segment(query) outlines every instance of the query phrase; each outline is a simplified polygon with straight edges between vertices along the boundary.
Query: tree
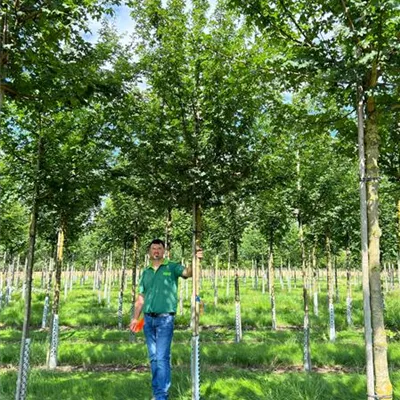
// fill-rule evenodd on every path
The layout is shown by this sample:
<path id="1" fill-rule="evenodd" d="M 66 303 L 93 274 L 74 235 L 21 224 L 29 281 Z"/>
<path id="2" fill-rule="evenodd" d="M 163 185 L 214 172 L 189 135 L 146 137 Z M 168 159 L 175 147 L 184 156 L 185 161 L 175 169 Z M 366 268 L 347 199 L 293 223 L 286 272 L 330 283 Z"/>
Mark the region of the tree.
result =
<path id="1" fill-rule="evenodd" d="M 366 169 L 368 198 L 368 227 L 369 273 L 371 292 L 372 323 L 374 332 L 374 366 L 376 375 L 375 394 L 368 386 L 368 394 L 392 397 L 392 388 L 389 377 L 387 362 L 387 345 L 384 327 L 380 283 L 378 196 L 379 123 L 378 114 L 388 107 L 395 107 L 392 87 L 398 83 L 399 52 L 396 50 L 400 39 L 397 34 L 399 10 L 393 1 L 380 3 L 358 2 L 343 2 L 333 4 L 323 1 L 311 3 L 302 1 L 293 3 L 282 1 L 265 3 L 258 0 L 244 3 L 234 0 L 229 3 L 241 9 L 261 30 L 266 42 L 277 49 L 275 57 L 267 63 L 275 72 L 279 71 L 292 87 L 306 82 L 312 85 L 316 91 L 333 94 L 338 101 L 345 106 L 355 107 L 358 87 L 362 87 L 365 98 L 366 117 L 365 122 Z"/>
<path id="2" fill-rule="evenodd" d="M 217 9 L 213 19 L 208 22 L 207 13 L 208 5 L 207 1 L 195 0 L 188 11 L 184 1 L 174 0 L 163 6 L 161 1 L 154 0 L 144 3 L 139 1 L 131 2 L 137 25 L 137 47 L 143 76 L 148 86 L 147 105 L 141 129 L 136 132 L 137 143 L 131 157 L 142 172 L 143 187 L 149 187 L 149 193 L 168 208 L 181 207 L 193 211 L 194 230 L 193 246 L 193 257 L 196 252 L 195 247 L 200 245 L 201 209 L 219 203 L 223 196 L 232 191 L 251 173 L 251 168 L 255 155 L 253 151 L 251 129 L 260 105 L 260 94 L 256 75 L 249 75 L 246 71 L 252 64 L 253 55 L 248 50 L 245 30 L 236 27 L 233 17 L 221 8 Z M 199 304 L 195 301 L 194 342 L 198 341 Z M 194 299 L 198 297 L 198 270 L 194 267 Z M 193 258 L 195 266 L 199 263 Z"/>

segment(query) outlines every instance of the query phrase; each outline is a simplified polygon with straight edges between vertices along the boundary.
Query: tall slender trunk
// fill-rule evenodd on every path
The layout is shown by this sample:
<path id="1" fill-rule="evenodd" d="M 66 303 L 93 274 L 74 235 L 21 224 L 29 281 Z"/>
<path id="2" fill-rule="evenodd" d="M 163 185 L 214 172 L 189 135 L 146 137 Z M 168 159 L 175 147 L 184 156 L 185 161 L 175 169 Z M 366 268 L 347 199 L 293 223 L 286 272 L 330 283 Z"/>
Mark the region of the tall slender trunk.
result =
<path id="1" fill-rule="evenodd" d="M 55 266 L 55 284 L 53 302 L 52 311 L 52 315 L 50 327 L 50 345 L 48 353 L 47 362 L 47 367 L 50 369 L 55 369 L 57 366 L 58 340 L 59 334 L 59 308 L 60 300 L 61 278 L 63 260 L 65 231 L 64 224 L 62 223 L 58 232 L 57 241 L 57 252 Z"/>
<path id="2" fill-rule="evenodd" d="M 287 279 L 288 291 L 290 294 L 291 290 L 291 286 L 292 272 L 291 267 L 290 260 L 287 260 L 288 277 Z"/>
<path id="3" fill-rule="evenodd" d="M 339 295 L 338 280 L 338 276 L 337 259 L 335 255 L 333 259 L 334 270 L 334 274 L 335 290 L 335 301 L 338 302 L 339 300 Z"/>
<path id="4" fill-rule="evenodd" d="M 126 262 L 127 243 L 125 239 L 124 241 L 123 248 L 122 261 L 121 276 L 120 283 L 120 287 L 118 301 L 118 329 L 122 330 L 123 310 L 123 299 L 125 284 Z"/>
<path id="5" fill-rule="evenodd" d="M 33 195 L 33 199 L 29 232 L 29 248 L 27 260 L 27 267 L 25 281 L 25 306 L 24 319 L 22 331 L 21 347 L 16 393 L 15 400 L 24 400 L 26 396 L 27 385 L 28 379 L 29 363 L 30 333 L 29 329 L 31 312 L 31 308 L 33 273 L 35 246 L 36 241 L 37 225 L 39 206 L 38 200 L 39 194 L 41 167 L 44 150 L 44 146 L 42 136 L 39 134 L 37 156 L 35 169 L 36 173 Z"/>
<path id="6" fill-rule="evenodd" d="M 235 287 L 235 343 L 240 343 L 242 339 L 242 328 L 241 313 L 240 292 L 240 283 L 238 267 L 236 262 L 235 275 L 235 279 L 234 283 Z"/>
<path id="7" fill-rule="evenodd" d="M 346 286 L 347 290 L 346 307 L 346 311 L 347 323 L 350 327 L 351 326 L 353 325 L 352 318 L 352 293 L 351 280 L 350 259 L 350 249 L 351 248 L 347 247 L 346 252 Z"/>
<path id="8" fill-rule="evenodd" d="M 6 47 L 9 43 L 8 26 L 8 15 L 7 10 L 3 9 L 0 19 L 0 79 L 0 113 L 2 110 L 4 99 L 4 88 L 1 84 L 6 81 L 7 75 L 6 71 L 8 60 L 8 51 Z"/>
<path id="9" fill-rule="evenodd" d="M 193 281 L 192 304 L 192 350 L 191 365 L 192 387 L 192 400 L 199 400 L 200 396 L 199 389 L 200 391 L 200 360 L 199 337 L 200 298 L 200 261 L 197 255 L 197 249 L 201 248 L 201 206 L 197 203 L 193 203 L 193 226 L 192 249 L 192 263 Z"/>
<path id="10" fill-rule="evenodd" d="M 265 290 L 266 276 L 265 277 L 266 273 L 265 268 L 264 255 L 262 255 L 261 263 L 262 275 L 262 294 L 265 294 Z"/>
<path id="11" fill-rule="evenodd" d="M 258 287 L 258 260 L 256 259 L 254 259 L 254 287 L 257 291 Z"/>
<path id="12" fill-rule="evenodd" d="M 227 275 L 226 292 L 226 297 L 229 298 L 230 292 L 230 282 L 231 264 L 231 253 L 230 242 L 228 242 L 228 258 Z"/>
<path id="13" fill-rule="evenodd" d="M 397 212 L 398 226 L 397 235 L 398 239 L 397 262 L 398 282 L 398 284 L 400 289 L 400 198 L 397 203 Z"/>
<path id="14" fill-rule="evenodd" d="M 385 287 L 385 293 L 387 294 L 389 291 L 389 275 L 390 265 L 388 270 L 388 264 L 387 262 L 383 262 L 383 276 Z"/>
<path id="15" fill-rule="evenodd" d="M 306 258 L 304 240 L 303 226 L 301 218 L 300 211 L 298 217 L 299 231 L 299 236 L 301 255 L 302 270 L 303 288 L 303 296 L 304 318 L 303 329 L 304 333 L 303 352 L 303 360 L 304 370 L 307 372 L 311 372 L 312 368 L 311 359 L 310 334 L 309 301 L 307 279 L 307 273 Z"/>
<path id="16" fill-rule="evenodd" d="M 179 286 L 179 315 L 183 316 L 184 302 L 184 283 L 181 279 Z M 184 257 L 182 257 L 181 264 L 181 265 L 185 267 L 186 262 Z M 183 250 L 182 252 L 182 256 L 184 254 Z"/>
<path id="17" fill-rule="evenodd" d="M 305 372 L 310 372 L 312 368 L 311 361 L 310 338 L 310 328 L 309 307 L 309 303 L 307 283 L 307 277 L 306 258 L 304 241 L 303 224 L 301 212 L 299 207 L 296 211 L 298 221 L 299 237 L 300 248 L 301 256 L 302 272 L 303 282 L 303 294 L 304 316 L 303 330 L 304 334 L 303 351 L 303 362 Z M 300 154 L 297 150 L 296 157 L 297 161 L 296 165 L 297 183 L 297 190 L 300 198 L 302 186 L 300 172 Z"/>
<path id="18" fill-rule="evenodd" d="M 268 267 L 270 279 L 269 280 L 269 292 L 270 296 L 271 314 L 271 328 L 272 330 L 276 330 L 277 326 L 276 319 L 276 307 L 275 290 L 275 286 L 274 277 L 275 279 L 273 260 L 273 242 L 274 240 L 273 235 L 273 231 L 271 230 L 269 241 L 269 252 Z"/>
<path id="19" fill-rule="evenodd" d="M 47 317 L 50 301 L 50 295 L 52 278 L 53 272 L 54 258 L 51 257 L 49 260 L 48 267 L 47 282 L 45 295 L 45 299 L 43 312 L 42 319 L 42 329 L 46 328 L 47 322 Z"/>
<path id="20" fill-rule="evenodd" d="M 219 255 L 217 254 L 215 258 L 214 277 L 214 306 L 217 307 L 218 299 L 218 279 Z"/>
<path id="21" fill-rule="evenodd" d="M 138 238 L 136 234 L 134 234 L 132 245 L 132 259 L 133 263 L 132 268 L 132 274 L 131 297 L 131 319 L 133 318 L 135 311 L 136 292 L 137 280 L 137 271 L 139 259 L 138 248 Z M 134 332 L 130 331 L 130 342 L 134 342 L 136 337 Z"/>
<path id="22" fill-rule="evenodd" d="M 372 320 L 371 322 L 371 303 L 369 277 L 368 233 L 367 199 L 366 188 L 365 151 L 364 153 L 364 95 L 362 85 L 357 88 L 358 101 L 357 106 L 358 132 L 359 166 L 360 186 L 360 216 L 361 238 L 362 275 L 363 299 L 364 323 L 364 333 L 366 349 L 366 363 L 367 385 L 367 395 L 372 399 L 375 395 L 375 386 L 374 388 L 375 377 L 373 357 Z"/>
<path id="23" fill-rule="evenodd" d="M 3 305 L 3 297 L 2 299 L 3 293 L 3 287 L 6 277 L 6 269 L 7 251 L 5 251 L 3 255 L 3 266 L 0 272 L 0 309 Z"/>
<path id="24" fill-rule="evenodd" d="M 334 302 L 333 304 L 334 290 L 332 271 L 331 243 L 329 233 L 326 236 L 326 246 L 327 268 L 328 295 L 329 320 L 329 330 L 330 342 L 334 342 L 336 338 L 335 323 Z"/>
<path id="25" fill-rule="evenodd" d="M 374 345 L 373 346 L 374 355 L 375 381 L 375 391 L 378 396 L 388 396 L 387 398 L 392 398 L 392 386 L 389 375 L 387 352 L 387 341 L 384 323 L 382 295 L 380 275 L 380 241 L 381 231 L 379 225 L 379 198 L 378 194 L 379 184 L 379 170 L 378 165 L 380 140 L 377 123 L 377 112 L 375 103 L 375 99 L 372 95 L 367 97 L 366 110 L 367 110 L 365 142 L 366 154 L 367 198 L 368 234 L 369 274 L 370 281 L 372 321 Z M 370 88 L 375 87 L 377 82 L 377 66 L 374 65 L 371 73 L 370 82 Z"/>
<path id="26" fill-rule="evenodd" d="M 168 208 L 166 214 L 165 236 L 165 255 L 168 259 L 171 256 L 170 251 L 171 253 L 172 241 L 172 212 L 171 208 Z"/>
<path id="27" fill-rule="evenodd" d="M 317 268 L 316 249 L 316 245 L 317 247 L 316 241 L 314 241 L 312 249 L 312 253 L 311 258 L 312 256 L 312 286 L 313 306 L 314 315 L 317 316 L 319 315 L 319 301 L 318 294 L 317 273 Z"/>

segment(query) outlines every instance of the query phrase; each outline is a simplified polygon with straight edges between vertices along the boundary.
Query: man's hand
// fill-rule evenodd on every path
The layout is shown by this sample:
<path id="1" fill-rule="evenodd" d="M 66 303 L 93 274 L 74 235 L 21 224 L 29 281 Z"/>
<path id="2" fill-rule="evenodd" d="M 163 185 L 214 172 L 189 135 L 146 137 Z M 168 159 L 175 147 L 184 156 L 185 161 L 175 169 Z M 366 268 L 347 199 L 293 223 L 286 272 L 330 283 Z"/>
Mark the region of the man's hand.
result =
<path id="1" fill-rule="evenodd" d="M 129 329 L 133 332 L 136 332 L 136 328 L 138 324 L 139 320 L 137 319 L 133 319 L 130 324 L 130 325 Z"/>
<path id="2" fill-rule="evenodd" d="M 203 251 L 202 249 L 198 247 L 196 250 L 196 257 L 200 259 L 204 258 L 203 257 Z"/>
<path id="3" fill-rule="evenodd" d="M 140 319 L 133 319 L 130 324 L 130 330 L 135 333 L 141 331 L 144 325 L 144 318 Z"/>

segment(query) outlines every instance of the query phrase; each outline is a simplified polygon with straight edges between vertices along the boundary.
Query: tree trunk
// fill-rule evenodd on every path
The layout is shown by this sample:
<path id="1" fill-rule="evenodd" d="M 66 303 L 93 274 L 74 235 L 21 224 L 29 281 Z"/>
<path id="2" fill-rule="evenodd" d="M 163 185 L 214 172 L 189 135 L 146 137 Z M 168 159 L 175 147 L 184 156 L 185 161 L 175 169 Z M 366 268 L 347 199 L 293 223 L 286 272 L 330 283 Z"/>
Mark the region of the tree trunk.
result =
<path id="1" fill-rule="evenodd" d="M 54 258 L 49 258 L 47 282 L 44 306 L 42 318 L 42 329 L 46 328 L 47 322 L 47 317 L 50 301 L 50 297 L 51 285 L 53 272 Z"/>
<path id="2" fill-rule="evenodd" d="M 313 307 L 314 315 L 317 316 L 319 315 L 319 301 L 318 294 L 317 273 L 317 269 L 316 248 L 316 243 L 315 240 L 312 249 L 312 256 L 311 254 L 312 260 L 312 285 Z"/>
<path id="3" fill-rule="evenodd" d="M 304 334 L 303 351 L 303 355 L 304 369 L 306 372 L 310 372 L 312 368 L 311 363 L 310 336 L 309 304 L 308 292 L 307 285 L 307 274 L 304 239 L 303 226 L 301 212 L 300 208 L 296 209 L 296 213 L 298 221 L 299 237 L 302 267 L 303 287 L 304 320 L 303 327 Z M 301 191 L 300 161 L 300 155 L 298 150 L 296 156 L 297 161 L 296 165 L 297 181 L 297 190 L 300 197 Z"/>
<path id="4" fill-rule="evenodd" d="M 371 320 L 371 303 L 369 277 L 368 242 L 367 201 L 365 168 L 364 135 L 364 96 L 363 89 L 360 85 L 358 88 L 358 102 L 357 106 L 358 126 L 359 169 L 360 181 L 360 205 L 361 239 L 362 273 L 363 301 L 364 321 L 364 332 L 366 348 L 366 362 L 367 384 L 367 395 L 372 398 L 375 394 L 375 389 L 374 385 L 375 379 L 373 356 L 372 321 Z"/>
<path id="5" fill-rule="evenodd" d="M 20 358 L 15 400 L 24 400 L 26 396 L 28 378 L 29 362 L 30 334 L 29 329 L 31 312 L 32 284 L 35 248 L 37 227 L 37 223 L 39 207 L 38 203 L 40 178 L 42 158 L 44 153 L 43 139 L 40 134 L 38 142 L 38 148 L 36 164 L 36 173 L 33 197 L 30 226 L 29 231 L 29 244 L 27 268 L 25 281 L 25 309 L 21 343 Z"/>
<path id="6" fill-rule="evenodd" d="M 228 242 L 228 259 L 227 276 L 226 293 L 226 297 L 229 298 L 230 294 L 230 280 L 231 262 L 231 253 L 230 242 Z"/>
<path id="7" fill-rule="evenodd" d="M 351 280 L 350 259 L 350 251 L 349 246 L 346 250 L 346 286 L 347 290 L 346 307 L 346 313 L 348 327 L 353 325 L 352 318 L 352 295 Z"/>
<path id="8" fill-rule="evenodd" d="M 171 241 L 172 235 L 172 212 L 170 208 L 167 209 L 166 215 L 165 236 L 165 254 L 166 258 L 170 258 L 171 254 L 170 255 L 172 244 L 172 239 Z"/>
<path id="9" fill-rule="evenodd" d="M 132 270 L 132 274 L 131 297 L 131 319 L 133 318 L 135 311 L 136 292 L 137 276 L 137 269 L 139 260 L 138 253 L 138 238 L 136 234 L 135 234 L 133 239 L 132 248 L 132 257 L 133 263 Z M 136 338 L 134 332 L 130 331 L 130 342 L 134 342 Z"/>
<path id="10" fill-rule="evenodd" d="M 118 329 L 122 330 L 123 310 L 123 297 L 125 285 L 126 260 L 126 251 L 127 245 L 126 241 L 124 241 L 122 259 L 122 267 L 121 271 L 120 288 L 118 302 Z"/>
<path id="11" fill-rule="evenodd" d="M 307 285 L 307 272 L 305 251 L 304 240 L 303 227 L 301 219 L 300 212 L 298 216 L 299 230 L 299 237 L 301 253 L 302 270 L 303 286 L 303 294 L 304 316 L 303 330 L 304 332 L 303 355 L 303 360 L 304 370 L 307 372 L 311 372 L 312 368 L 311 360 L 310 337 L 310 329 L 309 306 L 309 301 Z"/>
<path id="12" fill-rule="evenodd" d="M 262 272 L 262 294 L 265 294 L 265 290 L 266 276 L 265 268 L 264 257 L 262 254 L 261 266 Z"/>
<path id="13" fill-rule="evenodd" d="M 218 302 L 218 270 L 219 258 L 218 253 L 215 258 L 214 278 L 214 306 L 216 309 Z"/>
<path id="14" fill-rule="evenodd" d="M 392 399 L 392 385 L 389 376 L 387 353 L 387 341 L 384 323 L 382 295 L 380 273 L 380 241 L 381 231 L 379 225 L 379 199 L 378 195 L 379 181 L 379 170 L 378 166 L 380 137 L 379 136 L 377 122 L 377 112 L 375 104 L 375 100 L 372 95 L 367 98 L 366 110 L 367 110 L 365 143 L 366 153 L 367 197 L 368 244 L 369 266 L 369 271 L 373 337 L 374 341 L 373 346 L 374 356 L 375 382 L 375 391 L 378 396 L 388 396 L 387 398 Z M 375 64 L 371 73 L 370 88 L 375 87 L 377 82 L 377 68 Z"/>
<path id="15" fill-rule="evenodd" d="M 8 59 L 8 50 L 6 49 L 6 45 L 9 44 L 8 35 L 8 17 L 7 10 L 2 9 L 2 14 L 0 18 L 0 36 L 1 40 L 0 47 L 0 113 L 2 110 L 4 99 L 4 89 L 2 83 L 6 81 L 7 74 L 6 71 Z"/>
<path id="16" fill-rule="evenodd" d="M 332 263 L 330 237 L 328 233 L 326 236 L 326 245 L 327 267 L 327 271 L 328 293 L 328 298 L 329 320 L 329 332 L 330 342 L 334 342 L 336 338 L 335 325 L 335 320 L 334 305 L 333 301 L 334 293 L 332 270 Z"/>
<path id="17" fill-rule="evenodd" d="M 193 203 L 193 226 L 192 249 L 192 263 L 193 281 L 192 304 L 192 349 L 191 366 L 192 388 L 192 400 L 199 400 L 200 396 L 200 360 L 199 337 L 200 298 L 200 260 L 197 256 L 197 249 L 201 248 L 201 206 L 197 203 Z"/>
<path id="18" fill-rule="evenodd" d="M 62 224 L 58 232 L 57 245 L 57 253 L 55 265 L 55 284 L 53 302 L 52 313 L 52 317 L 50 327 L 50 347 L 48 352 L 47 363 L 47 367 L 50 369 L 55 369 L 57 366 L 58 338 L 59 334 L 59 306 L 60 300 L 61 278 L 62 266 L 63 262 L 64 242 L 64 237 L 65 233 L 64 224 Z"/>
<path id="19" fill-rule="evenodd" d="M 240 293 L 240 283 L 239 274 L 238 270 L 237 263 L 235 263 L 236 267 L 234 285 L 235 283 L 235 343 L 240 343 L 242 339 L 242 327 L 241 314 Z"/>
<path id="20" fill-rule="evenodd" d="M 275 273 L 274 275 L 273 254 L 273 233 L 272 230 L 270 234 L 269 247 L 269 252 L 268 267 L 270 279 L 269 280 L 269 292 L 270 296 L 271 314 L 271 328 L 272 330 L 276 330 L 277 326 L 276 319 L 276 304 L 274 283 Z"/>
<path id="21" fill-rule="evenodd" d="M 398 236 L 398 243 L 397 260 L 397 264 L 398 280 L 398 284 L 400 289 L 400 200 L 398 200 L 397 205 L 397 210 L 398 228 L 397 234 Z"/>
<path id="22" fill-rule="evenodd" d="M 335 255 L 333 261 L 334 268 L 334 272 L 335 290 L 335 302 L 338 302 L 339 300 L 339 295 L 338 280 L 338 276 L 337 259 Z"/>

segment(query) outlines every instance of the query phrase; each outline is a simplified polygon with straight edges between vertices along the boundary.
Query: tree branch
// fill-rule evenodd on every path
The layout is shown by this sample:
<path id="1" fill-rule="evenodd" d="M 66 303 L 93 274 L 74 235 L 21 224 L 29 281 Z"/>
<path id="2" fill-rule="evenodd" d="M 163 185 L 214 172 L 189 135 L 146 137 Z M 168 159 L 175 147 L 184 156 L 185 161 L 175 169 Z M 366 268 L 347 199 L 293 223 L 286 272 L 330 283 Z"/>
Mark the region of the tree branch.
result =
<path id="1" fill-rule="evenodd" d="M 305 31 L 302 29 L 295 19 L 292 14 L 289 10 L 284 2 L 284 0 L 281 0 L 279 1 L 284 10 L 289 18 L 297 28 L 304 38 L 305 39 L 305 43 L 310 47 L 314 47 L 312 43 L 313 42 L 310 42 Z M 302 43 L 303 45 L 303 42 L 299 42 Z"/>
<path id="2" fill-rule="evenodd" d="M 360 43 L 360 39 L 357 34 L 353 21 L 350 14 L 347 6 L 345 2 L 345 0 L 341 0 L 341 4 L 342 4 L 345 15 L 348 21 L 349 26 L 351 30 L 355 35 L 356 42 L 360 47 L 361 49 Z"/>

